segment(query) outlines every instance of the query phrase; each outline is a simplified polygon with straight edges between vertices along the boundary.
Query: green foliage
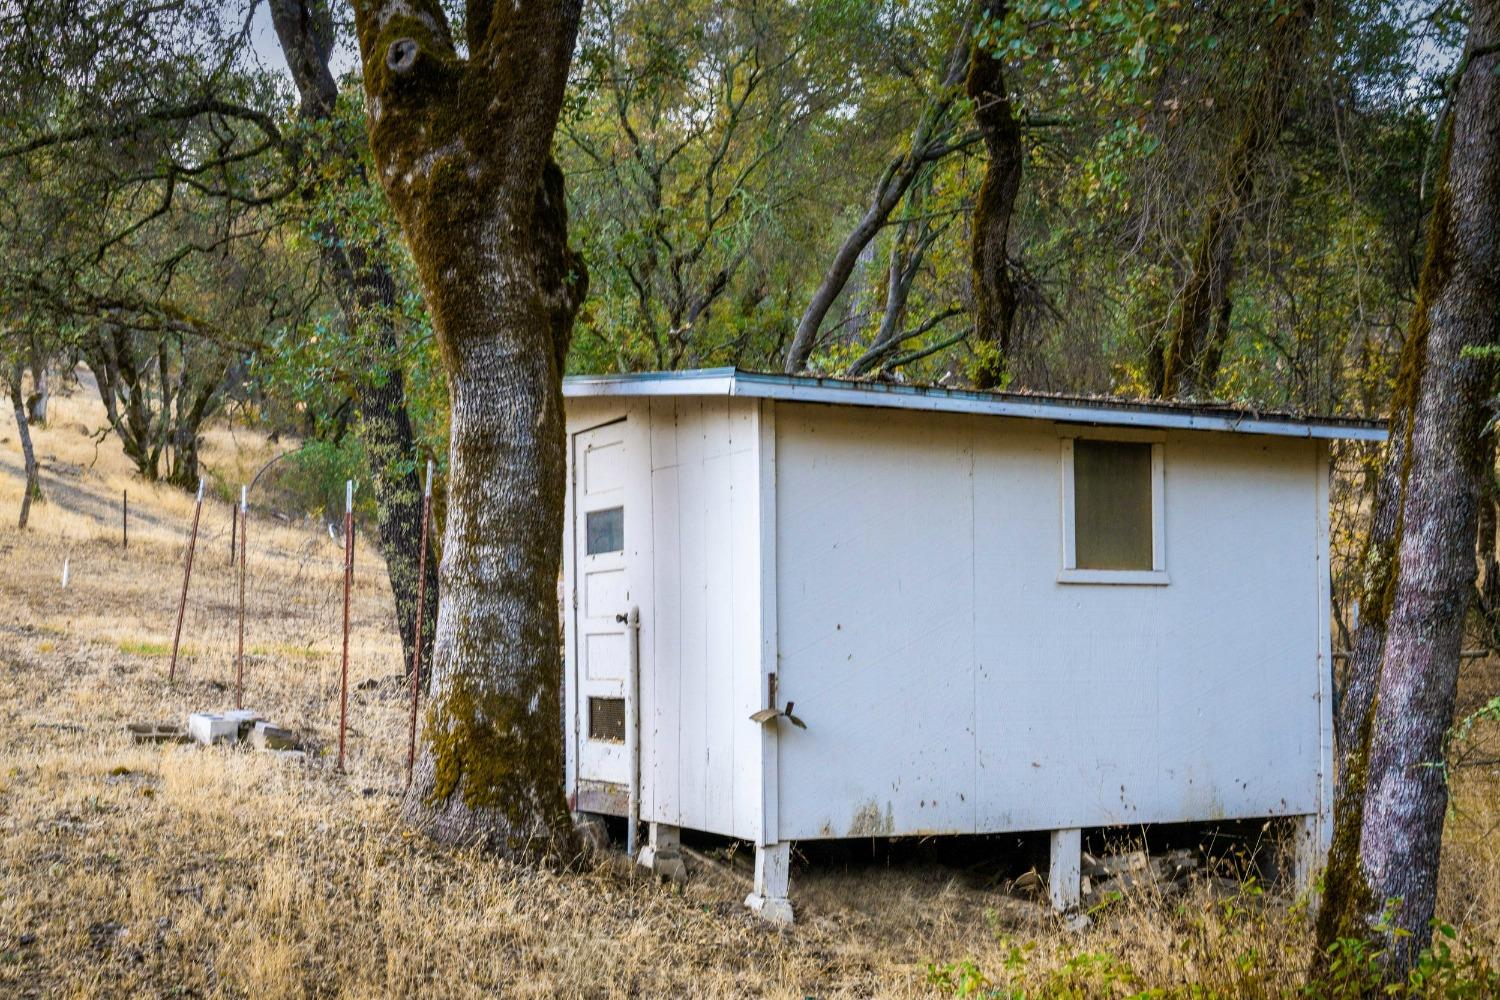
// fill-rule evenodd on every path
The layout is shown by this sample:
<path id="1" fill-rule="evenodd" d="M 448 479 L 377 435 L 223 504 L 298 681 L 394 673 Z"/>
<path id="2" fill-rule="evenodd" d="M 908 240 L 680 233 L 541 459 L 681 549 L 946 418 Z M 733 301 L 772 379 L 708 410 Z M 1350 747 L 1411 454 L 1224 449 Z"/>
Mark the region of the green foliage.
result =
<path id="1" fill-rule="evenodd" d="M 338 442 L 311 440 L 281 461 L 275 480 L 276 489 L 286 497 L 286 502 L 298 509 L 334 520 L 341 518 L 345 505 L 347 480 L 355 480 L 355 513 L 358 518 L 373 522 L 376 511 L 373 494 L 363 481 L 368 469 L 364 448 L 357 437 L 349 436 Z"/>

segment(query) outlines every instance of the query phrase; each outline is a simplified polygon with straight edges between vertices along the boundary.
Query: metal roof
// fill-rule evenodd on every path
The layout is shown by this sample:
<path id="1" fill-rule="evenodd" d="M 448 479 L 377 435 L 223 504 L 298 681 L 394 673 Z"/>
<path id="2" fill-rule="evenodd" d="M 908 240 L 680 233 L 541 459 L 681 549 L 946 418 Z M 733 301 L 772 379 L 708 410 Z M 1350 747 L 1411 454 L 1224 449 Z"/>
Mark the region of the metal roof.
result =
<path id="1" fill-rule="evenodd" d="M 1218 403 L 1190 403 L 1006 392 L 982 392 L 903 384 L 762 373 L 726 368 L 625 374 L 568 376 L 562 383 L 566 398 L 634 396 L 734 396 L 785 400 L 797 402 L 973 414 L 1113 426 L 1229 432 L 1311 438 L 1383 441 L 1387 435 L 1384 421 L 1339 417 L 1304 417 L 1288 413 L 1249 410 Z"/>

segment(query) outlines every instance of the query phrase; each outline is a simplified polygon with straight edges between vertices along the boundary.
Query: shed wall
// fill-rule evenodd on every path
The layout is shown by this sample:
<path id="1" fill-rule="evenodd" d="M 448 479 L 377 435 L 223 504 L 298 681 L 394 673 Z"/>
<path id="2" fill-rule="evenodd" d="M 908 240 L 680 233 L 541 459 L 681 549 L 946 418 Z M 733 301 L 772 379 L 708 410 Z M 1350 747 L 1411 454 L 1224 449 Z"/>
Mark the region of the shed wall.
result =
<path id="1" fill-rule="evenodd" d="M 1318 442 L 1199 433 L 1158 434 L 1164 450 L 1165 587 L 1058 583 L 1062 557 L 1061 440 L 1075 431 L 1053 424 L 778 403 L 776 414 L 776 572 L 779 687 L 809 728 L 778 727 L 780 839 L 1004 831 L 1322 812 L 1326 772 L 1326 587 L 1324 449 Z"/>

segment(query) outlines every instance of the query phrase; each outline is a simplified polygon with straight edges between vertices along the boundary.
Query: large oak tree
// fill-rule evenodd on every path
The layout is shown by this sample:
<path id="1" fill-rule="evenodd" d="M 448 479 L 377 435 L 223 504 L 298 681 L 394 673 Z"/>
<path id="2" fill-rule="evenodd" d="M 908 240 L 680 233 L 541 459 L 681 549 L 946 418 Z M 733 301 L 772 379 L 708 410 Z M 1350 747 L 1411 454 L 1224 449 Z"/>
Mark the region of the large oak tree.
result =
<path id="1" fill-rule="evenodd" d="M 580 17 L 581 0 L 469 0 L 464 11 L 464 37 L 457 40 L 437 0 L 357 0 L 355 8 L 372 149 L 379 175 L 410 247 L 433 323 L 451 394 L 449 505 L 440 575 L 442 583 L 426 734 L 407 810 L 441 840 L 489 843 L 512 851 L 570 843 L 571 825 L 563 794 L 557 582 L 565 491 L 565 453 L 561 372 L 574 318 L 587 282 L 581 260 L 568 249 L 562 175 L 551 154 Z"/>

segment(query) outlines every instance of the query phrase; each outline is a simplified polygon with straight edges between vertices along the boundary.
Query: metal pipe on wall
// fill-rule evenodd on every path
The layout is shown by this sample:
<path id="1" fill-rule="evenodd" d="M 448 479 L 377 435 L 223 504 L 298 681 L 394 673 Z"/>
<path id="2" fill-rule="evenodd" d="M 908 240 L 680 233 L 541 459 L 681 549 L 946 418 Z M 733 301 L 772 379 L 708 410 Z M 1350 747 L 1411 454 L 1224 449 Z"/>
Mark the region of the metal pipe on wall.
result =
<path id="1" fill-rule="evenodd" d="M 626 704 L 626 749 L 628 769 L 628 798 L 626 848 L 628 857 L 635 859 L 637 852 L 638 829 L 640 820 L 640 765 L 639 742 L 640 729 L 639 692 L 639 643 L 640 617 L 638 607 L 631 607 L 627 618 L 628 642 L 628 667 L 625 696 Z"/>

